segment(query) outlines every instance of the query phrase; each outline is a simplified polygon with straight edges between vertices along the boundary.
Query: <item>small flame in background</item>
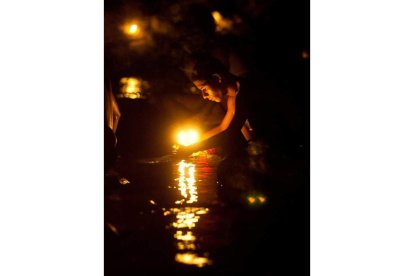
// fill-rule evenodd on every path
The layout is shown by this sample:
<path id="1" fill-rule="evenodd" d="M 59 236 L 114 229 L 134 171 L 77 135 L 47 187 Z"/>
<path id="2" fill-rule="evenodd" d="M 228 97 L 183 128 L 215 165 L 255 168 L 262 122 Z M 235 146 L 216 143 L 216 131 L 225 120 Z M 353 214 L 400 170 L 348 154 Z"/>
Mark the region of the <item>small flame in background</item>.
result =
<path id="1" fill-rule="evenodd" d="M 252 194 L 247 196 L 247 201 L 249 205 L 254 206 L 259 206 L 265 204 L 267 200 L 266 196 L 265 196 L 261 194 Z"/>
<path id="2" fill-rule="evenodd" d="M 141 33 L 140 32 L 140 29 L 138 25 L 136 24 L 132 24 L 129 26 L 128 33 L 132 35 L 137 34 Z"/>
<path id="3" fill-rule="evenodd" d="M 141 24 L 140 24 L 135 20 L 124 24 L 122 28 L 124 33 L 130 37 L 134 38 L 138 38 L 142 37 L 143 34 Z"/>
<path id="4" fill-rule="evenodd" d="M 155 16 L 143 16 L 139 18 L 127 19 L 123 25 L 120 25 L 120 29 L 125 35 L 128 39 L 128 45 L 130 49 L 136 51 L 141 54 L 147 53 L 153 48 L 158 46 L 155 42 L 153 37 L 155 34 L 170 35 L 172 32 L 171 26 L 166 21 L 159 18 Z"/>
<path id="5" fill-rule="evenodd" d="M 230 19 L 223 17 L 218 11 L 214 11 L 213 10 L 212 15 L 216 24 L 216 32 L 230 32 L 233 28 L 233 21 Z"/>

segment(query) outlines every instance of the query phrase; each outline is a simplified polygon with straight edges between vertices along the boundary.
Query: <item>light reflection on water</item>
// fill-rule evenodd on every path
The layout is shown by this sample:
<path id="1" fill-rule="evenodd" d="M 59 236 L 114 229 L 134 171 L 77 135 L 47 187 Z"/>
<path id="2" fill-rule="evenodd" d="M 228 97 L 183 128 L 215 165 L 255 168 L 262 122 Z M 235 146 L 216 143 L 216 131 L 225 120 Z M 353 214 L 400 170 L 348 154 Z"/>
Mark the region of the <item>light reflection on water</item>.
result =
<path id="1" fill-rule="evenodd" d="M 196 183 L 196 164 L 182 160 L 177 164 L 178 168 L 178 177 L 174 180 L 178 182 L 178 189 L 180 193 L 180 199 L 175 202 L 179 207 L 170 209 L 164 212 L 164 216 L 175 215 L 174 221 L 170 225 L 176 229 L 174 236 L 178 252 L 175 256 L 176 262 L 188 265 L 194 265 L 198 267 L 202 267 L 214 263 L 207 256 L 209 252 L 202 252 L 202 254 L 197 254 L 201 251 L 196 244 L 197 238 L 195 229 L 198 221 L 201 217 L 209 212 L 209 208 L 191 206 L 198 201 L 198 193 Z M 183 206 L 188 203 L 190 206 Z"/>
<path id="2" fill-rule="evenodd" d="M 177 201 L 176 204 L 181 204 L 185 200 L 186 203 L 192 203 L 197 202 L 198 198 L 197 192 L 197 188 L 195 185 L 195 164 L 187 162 L 186 163 L 183 159 L 178 165 L 179 178 L 178 179 L 178 186 L 180 191 L 183 198 L 181 201 Z"/>

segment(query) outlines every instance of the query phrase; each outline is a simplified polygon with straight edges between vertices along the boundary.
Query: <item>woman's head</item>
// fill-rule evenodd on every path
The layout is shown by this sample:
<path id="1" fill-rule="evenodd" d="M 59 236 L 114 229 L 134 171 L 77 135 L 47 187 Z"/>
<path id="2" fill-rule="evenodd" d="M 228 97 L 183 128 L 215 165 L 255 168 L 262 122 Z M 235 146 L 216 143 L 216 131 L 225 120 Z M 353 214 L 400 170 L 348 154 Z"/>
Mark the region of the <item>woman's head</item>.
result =
<path id="1" fill-rule="evenodd" d="M 191 79 L 195 86 L 201 91 L 203 98 L 208 100 L 217 102 L 221 102 L 223 98 L 227 95 L 228 87 L 235 85 L 236 81 L 235 77 L 228 72 L 224 65 L 217 60 L 213 58 L 209 57 L 202 57 L 197 59 L 192 72 Z"/>

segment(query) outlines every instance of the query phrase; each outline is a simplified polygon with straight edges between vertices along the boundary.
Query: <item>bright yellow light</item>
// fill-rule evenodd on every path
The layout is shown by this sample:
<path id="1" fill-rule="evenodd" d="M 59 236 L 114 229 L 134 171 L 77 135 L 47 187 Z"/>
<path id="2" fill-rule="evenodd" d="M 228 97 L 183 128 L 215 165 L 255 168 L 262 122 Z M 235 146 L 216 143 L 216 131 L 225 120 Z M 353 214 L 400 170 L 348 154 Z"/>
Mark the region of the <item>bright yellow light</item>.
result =
<path id="1" fill-rule="evenodd" d="M 136 34 L 136 33 L 140 32 L 140 28 L 139 27 L 137 24 L 131 24 L 129 27 L 128 33 L 132 34 Z"/>
<path id="2" fill-rule="evenodd" d="M 206 265 L 212 264 L 211 260 L 205 257 L 200 257 L 193 253 L 178 253 L 177 255 L 176 253 L 175 259 L 177 262 L 182 263 L 189 265 L 195 265 L 198 267 L 202 267 Z"/>
<path id="3" fill-rule="evenodd" d="M 184 209 L 184 210 L 177 213 L 176 218 L 177 219 L 176 221 L 172 223 L 172 226 L 176 228 L 187 228 L 189 229 L 194 228 L 200 217 L 195 215 L 194 211 Z"/>
<path id="4" fill-rule="evenodd" d="M 256 198 L 252 196 L 248 196 L 247 199 L 249 203 L 250 204 L 251 204 L 255 203 L 256 199 Z"/>
<path id="5" fill-rule="evenodd" d="M 191 231 L 186 232 L 186 234 L 183 234 L 182 231 L 177 231 L 175 235 L 174 236 L 177 240 L 186 241 L 195 241 L 196 239 L 196 238 Z"/>
<path id="6" fill-rule="evenodd" d="M 218 32 L 222 32 L 227 30 L 231 30 L 233 25 L 233 22 L 229 19 L 224 18 L 218 11 L 213 11 L 212 14 L 216 24 L 216 31 Z"/>
<path id="7" fill-rule="evenodd" d="M 178 164 L 179 179 L 178 177 L 178 188 L 181 193 L 181 195 L 185 198 L 187 203 L 192 203 L 197 202 L 198 198 L 197 192 L 197 188 L 195 184 L 195 165 L 191 163 L 188 163 L 183 160 Z M 184 202 L 180 201 L 176 204 L 181 204 Z"/>
<path id="8" fill-rule="evenodd" d="M 267 199 L 263 196 L 259 196 L 257 197 L 260 202 L 260 203 L 264 203 L 266 200 Z"/>
<path id="9" fill-rule="evenodd" d="M 221 19 L 222 21 L 222 17 L 221 15 L 218 11 L 214 11 L 213 10 L 212 15 L 216 23 L 220 21 Z"/>
<path id="10" fill-rule="evenodd" d="M 185 146 L 188 146 L 198 142 L 199 138 L 199 135 L 197 131 L 192 129 L 188 130 L 182 131 L 180 131 L 177 136 L 177 140 L 178 144 Z"/>
<path id="11" fill-rule="evenodd" d="M 131 77 L 130 78 L 126 77 L 120 79 L 122 80 L 120 81 L 122 86 L 121 88 L 121 92 L 125 94 L 136 94 L 141 92 L 141 82 L 139 79 Z"/>
<path id="12" fill-rule="evenodd" d="M 177 242 L 177 248 L 180 250 L 196 250 L 196 247 L 194 243 L 184 242 Z"/>
<path id="13" fill-rule="evenodd" d="M 128 179 L 124 178 L 119 178 L 119 182 L 121 185 L 125 185 L 130 184 L 130 181 Z"/>

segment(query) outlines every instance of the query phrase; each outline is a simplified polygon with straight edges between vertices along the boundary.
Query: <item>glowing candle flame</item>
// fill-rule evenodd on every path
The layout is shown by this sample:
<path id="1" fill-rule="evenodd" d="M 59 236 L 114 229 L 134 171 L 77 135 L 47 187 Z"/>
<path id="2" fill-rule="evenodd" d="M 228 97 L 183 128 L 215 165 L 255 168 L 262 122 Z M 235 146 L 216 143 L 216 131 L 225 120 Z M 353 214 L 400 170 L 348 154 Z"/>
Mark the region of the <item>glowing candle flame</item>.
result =
<path id="1" fill-rule="evenodd" d="M 233 25 L 233 23 L 230 19 L 224 18 L 218 11 L 214 11 L 213 10 L 212 15 L 216 24 L 216 31 L 218 32 L 222 32 L 226 30 L 231 30 Z"/>
<path id="2" fill-rule="evenodd" d="M 177 140 L 178 144 L 185 146 L 188 146 L 198 142 L 199 138 L 199 135 L 197 131 L 195 130 L 188 130 L 184 131 L 180 131 L 177 136 Z"/>

